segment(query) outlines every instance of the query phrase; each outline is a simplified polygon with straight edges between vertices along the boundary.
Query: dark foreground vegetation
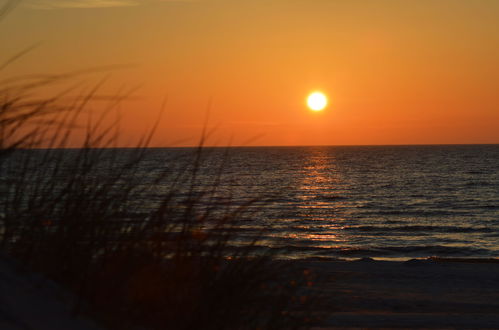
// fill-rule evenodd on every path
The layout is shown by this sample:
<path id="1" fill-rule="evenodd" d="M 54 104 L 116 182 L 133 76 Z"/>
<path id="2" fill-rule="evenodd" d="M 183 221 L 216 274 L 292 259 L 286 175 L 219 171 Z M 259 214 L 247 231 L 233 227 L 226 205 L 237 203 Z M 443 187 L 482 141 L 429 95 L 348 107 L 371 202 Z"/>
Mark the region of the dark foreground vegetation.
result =
<path id="1" fill-rule="evenodd" d="M 163 168 L 154 168 L 146 176 L 137 170 L 147 162 L 147 146 L 155 128 L 133 148 L 126 151 L 115 149 L 119 133 L 119 119 L 106 124 L 119 105 L 129 95 L 128 91 L 109 98 L 100 97 L 98 84 L 86 90 L 70 88 L 47 97 L 44 91 L 56 84 L 71 86 L 70 81 L 82 73 L 20 77 L 0 80 L 0 241 L 2 253 L 16 258 L 26 270 L 39 272 L 68 288 L 75 296 L 74 313 L 92 317 L 108 329 L 270 329 L 303 327 L 310 319 L 307 309 L 311 307 L 310 299 L 302 292 L 301 283 L 308 280 L 301 271 L 290 269 L 288 264 L 276 261 L 271 252 L 258 248 L 259 237 L 244 240 L 237 224 L 241 219 L 252 220 L 246 211 L 256 201 L 265 204 L 263 196 L 236 205 L 218 189 L 224 168 L 207 183 L 197 175 L 208 156 L 202 146 L 192 153 L 188 166 L 173 171 L 167 162 Z M 65 149 L 76 134 L 83 142 L 75 149 Z M 90 105 L 101 110 L 92 113 Z"/>

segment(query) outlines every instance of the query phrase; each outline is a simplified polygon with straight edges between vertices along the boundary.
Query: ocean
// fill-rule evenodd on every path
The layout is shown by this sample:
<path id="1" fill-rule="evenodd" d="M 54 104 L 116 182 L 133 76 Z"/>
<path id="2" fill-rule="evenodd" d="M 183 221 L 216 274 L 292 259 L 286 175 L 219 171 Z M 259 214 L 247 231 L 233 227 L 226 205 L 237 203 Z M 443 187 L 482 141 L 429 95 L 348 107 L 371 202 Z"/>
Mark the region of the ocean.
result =
<path id="1" fill-rule="evenodd" d="M 499 257 L 499 145 L 444 145 L 422 146 L 356 146 L 204 148 L 194 180 L 179 183 L 185 188 L 206 189 L 216 186 L 215 198 L 210 198 L 210 203 L 235 206 L 248 204 L 239 226 L 250 238 L 262 224 L 272 229 L 263 233 L 263 238 L 259 244 L 279 250 L 280 257 L 289 258 L 372 258 L 401 260 L 414 258 L 439 257 L 475 257 L 480 258 Z M 160 148 L 146 150 L 143 161 L 132 171 L 144 186 L 154 185 L 154 173 L 165 172 L 171 178 L 153 189 L 159 195 L 178 180 L 178 174 L 194 163 L 195 148 Z M 113 153 L 123 156 L 137 152 L 132 149 L 113 149 Z M 143 201 L 143 208 L 153 205 L 155 197 L 151 195 L 149 201 Z M 56 152 L 70 154 L 76 150 L 60 150 Z"/>

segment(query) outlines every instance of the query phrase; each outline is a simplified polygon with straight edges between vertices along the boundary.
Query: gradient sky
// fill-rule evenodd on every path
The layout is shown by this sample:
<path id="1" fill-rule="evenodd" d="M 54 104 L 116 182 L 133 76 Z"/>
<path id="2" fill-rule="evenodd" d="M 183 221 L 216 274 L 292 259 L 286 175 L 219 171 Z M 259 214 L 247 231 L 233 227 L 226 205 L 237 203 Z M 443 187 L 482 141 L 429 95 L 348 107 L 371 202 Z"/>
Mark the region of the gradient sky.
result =
<path id="1" fill-rule="evenodd" d="M 25 0 L 0 23 L 0 62 L 32 44 L 39 44 L 35 49 L 2 72 L 2 77 L 31 73 L 56 73 L 115 64 L 134 64 L 125 68 L 86 77 L 87 84 L 97 83 L 104 76 L 108 77 L 102 93 L 115 94 L 124 86 L 140 86 L 134 97 L 123 105 L 122 133 L 131 138 L 153 124 L 165 95 L 169 101 L 153 146 L 196 145 L 210 103 L 209 126 L 217 128 L 210 143 L 220 145 L 328 145 L 499 143 L 499 1 L 495 0 L 381 0 L 371 1 L 343 0 L 197 0 L 187 1 L 135 0 Z M 330 106 L 324 112 L 314 113 L 305 107 L 307 93 L 319 89 L 330 97 Z"/>

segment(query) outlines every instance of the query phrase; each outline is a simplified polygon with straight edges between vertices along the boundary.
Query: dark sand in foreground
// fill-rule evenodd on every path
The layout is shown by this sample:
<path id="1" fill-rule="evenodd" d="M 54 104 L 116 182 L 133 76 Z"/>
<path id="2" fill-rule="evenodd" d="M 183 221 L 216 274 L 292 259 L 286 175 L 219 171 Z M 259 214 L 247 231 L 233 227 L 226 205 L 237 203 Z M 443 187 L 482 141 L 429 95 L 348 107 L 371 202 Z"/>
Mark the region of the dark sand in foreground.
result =
<path id="1" fill-rule="evenodd" d="M 321 314 L 324 316 L 323 327 L 342 328 L 458 328 L 475 329 L 480 328 L 499 329 L 499 260 L 412 260 L 404 262 L 366 260 L 355 261 L 315 261 L 307 264 L 320 278 L 312 291 L 326 295 Z"/>

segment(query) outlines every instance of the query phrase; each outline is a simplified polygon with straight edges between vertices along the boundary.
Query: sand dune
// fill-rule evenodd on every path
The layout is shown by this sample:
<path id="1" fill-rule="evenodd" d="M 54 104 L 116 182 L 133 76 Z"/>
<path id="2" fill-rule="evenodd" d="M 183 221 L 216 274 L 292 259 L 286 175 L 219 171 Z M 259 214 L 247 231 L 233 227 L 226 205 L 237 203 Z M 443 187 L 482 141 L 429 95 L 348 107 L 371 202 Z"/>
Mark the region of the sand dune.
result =
<path id="1" fill-rule="evenodd" d="M 23 272 L 17 263 L 3 256 L 0 259 L 0 329 L 5 330 L 93 330 L 101 329 L 92 322 L 75 316 L 72 314 L 72 306 L 74 306 L 74 297 L 61 288 L 55 283 L 39 275 Z"/>

